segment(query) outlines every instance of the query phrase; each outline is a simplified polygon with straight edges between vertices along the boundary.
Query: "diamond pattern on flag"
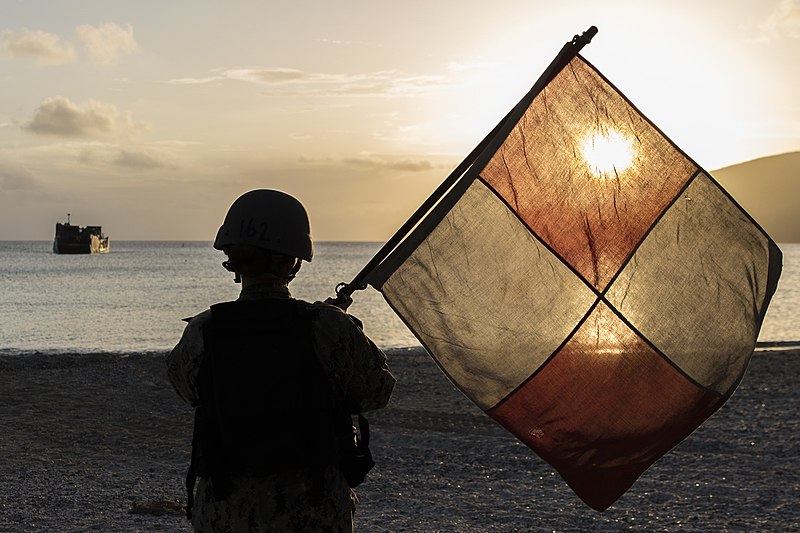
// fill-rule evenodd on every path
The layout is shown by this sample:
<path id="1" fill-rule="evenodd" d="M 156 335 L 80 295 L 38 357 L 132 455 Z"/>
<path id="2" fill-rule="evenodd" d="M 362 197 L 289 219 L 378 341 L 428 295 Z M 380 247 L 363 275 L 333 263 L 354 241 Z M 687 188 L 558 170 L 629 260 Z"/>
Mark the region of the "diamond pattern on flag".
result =
<path id="1" fill-rule="evenodd" d="M 577 55 L 534 97 L 479 166 L 474 164 L 426 219 L 372 274 L 368 282 L 378 289 L 453 382 L 483 410 L 554 466 L 581 499 L 599 511 L 615 502 L 651 464 L 686 437 L 725 402 L 743 377 L 781 270 L 781 250 L 718 184 L 677 148 L 584 59 Z"/>

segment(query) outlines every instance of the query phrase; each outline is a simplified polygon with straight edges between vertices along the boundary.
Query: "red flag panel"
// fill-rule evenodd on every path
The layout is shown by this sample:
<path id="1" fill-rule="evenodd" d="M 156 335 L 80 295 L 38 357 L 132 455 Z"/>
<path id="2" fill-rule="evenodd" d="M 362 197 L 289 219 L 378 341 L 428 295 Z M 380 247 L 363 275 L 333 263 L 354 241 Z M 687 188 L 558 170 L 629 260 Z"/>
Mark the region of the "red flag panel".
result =
<path id="1" fill-rule="evenodd" d="M 578 57 L 556 76 L 530 106 L 481 175 L 519 214 L 529 227 L 597 289 L 603 290 L 655 220 L 695 172 L 696 166 L 684 156 L 591 67 Z"/>
<path id="2" fill-rule="evenodd" d="M 606 306 L 600 303 L 571 339 L 535 376 L 487 413 L 553 465 L 581 499 L 596 510 L 604 510 L 623 494 L 650 465 L 689 434 L 724 402 L 723 398 L 699 387 L 661 357 Z"/>

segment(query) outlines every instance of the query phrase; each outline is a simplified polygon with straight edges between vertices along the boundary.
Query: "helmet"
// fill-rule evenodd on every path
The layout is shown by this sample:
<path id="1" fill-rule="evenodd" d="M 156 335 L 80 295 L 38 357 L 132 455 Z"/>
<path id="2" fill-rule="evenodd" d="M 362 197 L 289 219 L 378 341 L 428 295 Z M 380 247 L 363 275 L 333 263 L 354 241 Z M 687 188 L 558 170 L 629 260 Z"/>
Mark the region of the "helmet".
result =
<path id="1" fill-rule="evenodd" d="M 237 244 L 246 244 L 296 257 L 310 262 L 313 254 L 313 247 L 310 231 L 310 223 L 305 208 L 297 199 L 281 191 L 261 189 L 247 192 L 234 201 L 227 213 L 224 221 L 218 232 L 213 245 L 215 249 L 221 250 L 226 246 Z"/>

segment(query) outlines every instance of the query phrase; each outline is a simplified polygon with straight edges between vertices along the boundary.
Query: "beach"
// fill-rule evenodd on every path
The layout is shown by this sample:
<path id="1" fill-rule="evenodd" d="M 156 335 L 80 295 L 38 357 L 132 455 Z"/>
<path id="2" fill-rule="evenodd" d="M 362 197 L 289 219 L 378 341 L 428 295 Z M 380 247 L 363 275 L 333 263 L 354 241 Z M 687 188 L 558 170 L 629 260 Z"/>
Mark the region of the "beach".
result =
<path id="1" fill-rule="evenodd" d="M 783 532 L 800 531 L 800 392 L 795 381 L 800 373 L 800 350 L 757 351 L 739 389 L 714 416 L 652 467 L 607 511 L 599 514 L 581 502 L 550 466 L 492 421 L 454 387 L 421 349 L 389 351 L 389 365 L 399 381 L 388 409 L 368 414 L 372 430 L 372 449 L 378 465 L 357 492 L 356 530 L 368 532 L 596 531 Z M 179 506 L 185 503 L 184 477 L 190 454 L 192 411 L 177 397 L 166 378 L 164 354 L 28 354 L 0 356 L 0 531 L 88 531 L 121 532 L 192 531 Z"/>

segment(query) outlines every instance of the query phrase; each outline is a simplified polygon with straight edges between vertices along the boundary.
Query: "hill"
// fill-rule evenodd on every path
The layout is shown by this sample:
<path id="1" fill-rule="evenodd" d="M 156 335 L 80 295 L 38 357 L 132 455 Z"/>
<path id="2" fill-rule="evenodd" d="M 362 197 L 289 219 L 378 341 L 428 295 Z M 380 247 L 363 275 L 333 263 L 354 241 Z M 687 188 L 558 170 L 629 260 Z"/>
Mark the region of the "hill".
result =
<path id="1" fill-rule="evenodd" d="M 710 173 L 762 227 L 779 243 L 800 242 L 800 151 L 756 159 L 716 170 Z"/>

